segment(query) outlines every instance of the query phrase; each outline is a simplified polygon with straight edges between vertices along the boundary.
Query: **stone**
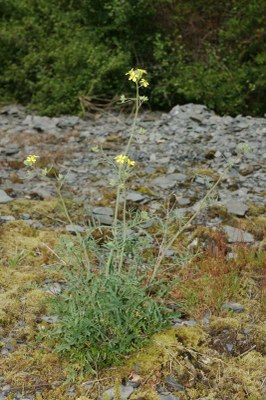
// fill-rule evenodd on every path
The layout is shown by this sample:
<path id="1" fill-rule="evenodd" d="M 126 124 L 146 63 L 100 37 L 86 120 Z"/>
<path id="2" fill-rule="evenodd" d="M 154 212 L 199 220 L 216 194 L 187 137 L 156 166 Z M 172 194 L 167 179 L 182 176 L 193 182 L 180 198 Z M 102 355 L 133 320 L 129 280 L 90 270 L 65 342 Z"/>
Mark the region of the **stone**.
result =
<path id="1" fill-rule="evenodd" d="M 0 189 L 0 204 L 3 204 L 13 201 L 14 199 L 7 195 L 5 191 Z"/>
<path id="2" fill-rule="evenodd" d="M 121 400 L 125 400 L 129 398 L 134 391 L 134 389 L 131 385 L 127 384 L 125 385 L 120 385 L 120 392 Z M 115 388 L 113 387 L 104 392 L 101 398 L 101 400 L 114 400 Z"/>
<path id="3" fill-rule="evenodd" d="M 232 312 L 240 313 L 244 311 L 244 306 L 242 304 L 235 302 L 227 302 L 222 305 L 222 309 L 225 310 L 234 311 Z"/>
<path id="4" fill-rule="evenodd" d="M 191 202 L 192 201 L 188 198 L 184 198 L 186 197 L 182 198 L 178 198 L 177 201 L 178 205 L 182 206 L 186 206 L 190 204 Z"/>
<path id="5" fill-rule="evenodd" d="M 86 230 L 85 227 L 79 225 L 73 224 L 67 224 L 65 228 L 67 231 L 68 232 L 72 234 L 82 233 Z"/>
<path id="6" fill-rule="evenodd" d="M 147 197 L 147 195 L 143 195 L 140 193 L 136 191 L 131 191 L 129 192 L 128 192 L 126 196 L 126 200 L 134 202 L 141 202 L 141 201 L 146 199 Z"/>
<path id="7" fill-rule="evenodd" d="M 59 283 L 55 282 L 54 284 L 48 287 L 47 292 L 50 293 L 54 294 L 55 295 L 60 294 L 62 290 L 61 285 Z"/>
<path id="8" fill-rule="evenodd" d="M 112 208 L 108 207 L 96 207 L 92 209 L 93 214 L 102 215 L 114 216 L 113 215 L 114 212 Z"/>
<path id="9" fill-rule="evenodd" d="M 171 386 L 174 390 L 183 391 L 185 391 L 185 389 L 183 385 L 178 382 L 175 378 L 171 376 L 167 376 L 166 378 L 165 376 L 165 383 L 166 383 Z"/>
<path id="10" fill-rule="evenodd" d="M 248 243 L 252 243 L 255 241 L 253 235 L 240 229 L 230 226 L 227 225 L 222 227 L 226 234 L 227 234 L 228 240 L 229 243 L 242 242 Z"/>
<path id="11" fill-rule="evenodd" d="M 177 397 L 171 393 L 167 393 L 169 394 L 159 394 L 159 399 L 162 400 L 178 400 L 181 398 Z"/>
<path id="12" fill-rule="evenodd" d="M 54 119 L 44 116 L 35 116 L 29 115 L 24 119 L 23 124 L 24 125 L 28 125 L 28 126 L 41 132 L 50 131 L 55 131 L 56 129 L 57 121 Z"/>
<path id="13" fill-rule="evenodd" d="M 48 323 L 49 324 L 53 324 L 57 322 L 59 317 L 57 315 L 54 315 L 50 316 L 43 316 L 42 315 L 41 320 Z"/>
<path id="14" fill-rule="evenodd" d="M 243 176 L 246 176 L 252 174 L 254 171 L 254 167 L 250 164 L 242 164 L 239 169 L 239 173 Z"/>
<path id="15" fill-rule="evenodd" d="M 248 211 L 249 207 L 243 203 L 234 199 L 231 199 L 227 201 L 225 205 L 226 205 L 227 211 L 232 214 L 239 216 L 245 216 L 246 212 Z"/>

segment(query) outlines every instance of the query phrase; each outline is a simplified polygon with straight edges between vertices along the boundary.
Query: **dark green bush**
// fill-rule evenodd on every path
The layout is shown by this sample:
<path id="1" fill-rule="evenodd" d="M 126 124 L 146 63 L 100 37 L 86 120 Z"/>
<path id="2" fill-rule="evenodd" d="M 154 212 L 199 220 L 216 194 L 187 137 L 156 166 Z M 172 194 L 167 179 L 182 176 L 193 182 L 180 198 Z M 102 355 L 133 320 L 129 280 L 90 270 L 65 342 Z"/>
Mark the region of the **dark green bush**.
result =
<path id="1" fill-rule="evenodd" d="M 121 86 L 121 78 L 127 70 L 134 66 L 146 67 L 151 73 L 152 78 L 150 95 L 153 107 L 167 109 L 178 103 L 192 102 L 203 103 L 221 113 L 261 115 L 265 112 L 265 63 L 266 59 L 265 40 L 265 22 L 266 8 L 264 0 L 228 0 L 224 2 L 211 1 L 151 0 L 79 0 L 75 1 L 57 0 L 1 0 L 0 6 L 0 94 L 2 101 L 15 101 L 26 104 L 40 113 L 50 115 L 76 112 L 80 111 L 79 96 L 104 94 L 107 98 L 128 91 L 127 81 Z"/>

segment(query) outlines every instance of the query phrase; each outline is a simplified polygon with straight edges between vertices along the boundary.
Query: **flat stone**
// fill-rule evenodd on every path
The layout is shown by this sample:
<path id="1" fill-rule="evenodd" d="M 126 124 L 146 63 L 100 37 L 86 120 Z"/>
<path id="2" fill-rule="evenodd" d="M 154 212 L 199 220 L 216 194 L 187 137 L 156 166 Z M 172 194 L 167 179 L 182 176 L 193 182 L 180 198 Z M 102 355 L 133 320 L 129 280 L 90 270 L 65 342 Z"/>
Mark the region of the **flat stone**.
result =
<path id="1" fill-rule="evenodd" d="M 169 394 L 159 394 L 159 399 L 162 400 L 178 400 L 181 398 L 177 397 L 171 393 L 167 393 Z"/>
<path id="2" fill-rule="evenodd" d="M 104 215 L 113 216 L 114 211 L 113 210 L 111 207 L 96 207 L 92 210 L 93 214 Z"/>
<path id="3" fill-rule="evenodd" d="M 191 202 L 192 201 L 188 198 L 179 198 L 178 197 L 177 202 L 180 206 L 186 206 L 190 204 Z"/>
<path id="4" fill-rule="evenodd" d="M 166 378 L 165 376 L 165 383 L 166 383 L 176 390 L 181 391 L 185 391 L 185 389 L 183 385 L 178 382 L 175 378 L 171 376 L 167 376 Z"/>
<path id="5" fill-rule="evenodd" d="M 53 315 L 51 316 L 43 316 L 42 315 L 41 320 L 50 324 L 53 324 L 58 321 L 58 317 L 57 315 Z"/>
<path id="6" fill-rule="evenodd" d="M 254 238 L 253 235 L 240 229 L 230 226 L 226 225 L 227 226 L 223 226 L 223 230 L 224 230 L 228 237 L 228 242 L 230 243 L 241 242 L 252 243 L 254 242 Z"/>
<path id="7" fill-rule="evenodd" d="M 130 385 L 126 384 L 128 385 L 120 385 L 120 392 L 121 400 L 125 400 L 129 398 L 134 391 L 134 388 Z M 113 387 L 104 392 L 101 398 L 101 400 L 114 400 L 115 388 Z"/>
<path id="8" fill-rule="evenodd" d="M 79 233 L 83 233 L 85 231 L 85 227 L 79 225 L 73 224 L 69 224 L 65 227 L 67 231 L 68 232 L 74 234 Z"/>
<path id="9" fill-rule="evenodd" d="M 226 205 L 227 211 L 232 214 L 239 216 L 245 216 L 246 212 L 248 211 L 249 207 L 243 203 L 234 199 L 231 199 L 227 201 L 225 205 Z"/>
<path id="10" fill-rule="evenodd" d="M 126 200 L 134 202 L 139 202 L 147 198 L 147 196 L 146 195 L 142 195 L 142 194 L 136 191 L 132 191 L 128 192 L 126 196 Z"/>
<path id="11" fill-rule="evenodd" d="M 104 225 L 111 226 L 113 223 L 113 217 L 112 217 L 108 215 L 97 214 L 93 214 L 93 217 L 99 224 Z"/>
<path id="12" fill-rule="evenodd" d="M 46 131 L 52 131 L 56 130 L 57 121 L 56 120 L 45 116 L 41 117 L 42 116 L 35 116 L 29 115 L 24 119 L 23 124 L 23 125 L 27 125 L 31 128 L 35 129 L 41 132 Z"/>
<path id="13" fill-rule="evenodd" d="M 6 192 L 0 189 L 0 204 L 3 204 L 13 201 L 14 199 L 7 195 Z"/>
<path id="14" fill-rule="evenodd" d="M 244 306 L 242 304 L 234 302 L 227 302 L 223 304 L 222 307 L 223 310 L 229 310 L 234 312 L 239 313 L 244 311 Z"/>

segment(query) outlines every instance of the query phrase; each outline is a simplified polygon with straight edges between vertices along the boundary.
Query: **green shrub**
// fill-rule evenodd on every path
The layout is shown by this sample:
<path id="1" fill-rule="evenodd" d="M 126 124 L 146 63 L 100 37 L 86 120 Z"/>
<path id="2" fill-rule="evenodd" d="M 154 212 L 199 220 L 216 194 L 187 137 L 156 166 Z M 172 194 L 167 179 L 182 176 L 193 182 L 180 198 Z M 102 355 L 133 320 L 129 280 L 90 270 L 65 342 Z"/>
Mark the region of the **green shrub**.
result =
<path id="1" fill-rule="evenodd" d="M 225 2 L 210 1 L 152 0 L 110 0 L 106 1 L 82 0 L 72 2 L 62 1 L 2 0 L 0 4 L 0 96 L 7 101 L 16 101 L 28 105 L 39 113 L 51 115 L 66 113 L 76 113 L 80 110 L 78 98 L 82 95 L 104 95 L 109 98 L 122 93 L 121 78 L 129 67 L 136 64 L 150 70 L 153 76 L 151 102 L 154 108 L 168 109 L 177 103 L 195 102 L 205 104 L 220 113 L 262 115 L 265 111 L 265 60 L 265 19 L 266 9 L 264 0 L 229 0 Z"/>

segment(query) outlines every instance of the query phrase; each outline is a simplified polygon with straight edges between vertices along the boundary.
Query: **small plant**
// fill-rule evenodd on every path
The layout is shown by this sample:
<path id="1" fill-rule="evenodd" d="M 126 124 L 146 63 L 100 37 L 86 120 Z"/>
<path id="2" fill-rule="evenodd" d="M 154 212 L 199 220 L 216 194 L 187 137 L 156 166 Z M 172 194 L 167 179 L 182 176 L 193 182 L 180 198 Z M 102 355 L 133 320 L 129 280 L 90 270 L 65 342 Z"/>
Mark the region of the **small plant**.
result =
<path id="1" fill-rule="evenodd" d="M 122 356 L 144 345 L 152 334 L 168 325 L 173 313 L 166 305 L 166 296 L 176 281 L 165 282 L 161 276 L 163 265 L 168 256 L 168 251 L 206 205 L 217 187 L 232 164 L 228 163 L 223 173 L 202 200 L 196 212 L 188 219 L 180 223 L 179 229 L 173 231 L 178 216 L 169 213 L 167 220 L 160 223 L 162 230 L 162 237 L 153 250 L 149 253 L 149 245 L 154 240 L 141 226 L 150 219 L 148 212 L 128 213 L 126 197 L 129 179 L 136 164 L 129 154 L 131 145 L 138 132 L 137 125 L 139 110 L 148 97 L 140 95 L 140 88 L 146 88 L 149 84 L 145 78 L 147 71 L 142 69 L 132 69 L 126 74 L 135 87 L 135 97 L 131 98 L 121 97 L 121 103 L 132 102 L 134 106 L 134 117 L 129 139 L 124 151 L 115 157 L 111 162 L 115 171 L 115 177 L 110 184 L 116 188 L 116 197 L 113 224 L 110 229 L 100 225 L 90 225 L 85 235 L 81 235 L 75 227 L 61 192 L 65 177 L 52 167 L 41 170 L 42 178 L 49 179 L 51 168 L 55 177 L 55 187 L 67 220 L 73 227 L 77 237 L 70 239 L 62 238 L 57 253 L 60 262 L 54 267 L 60 270 L 66 281 L 66 289 L 51 300 L 52 312 L 60 317 L 54 329 L 49 331 L 48 336 L 52 337 L 57 345 L 57 351 L 67 356 L 82 367 L 94 372 L 102 368 L 118 363 Z M 28 168 L 36 168 L 38 156 L 30 154 L 24 162 Z M 96 231 L 101 233 L 103 229 L 109 229 L 104 242 L 97 239 Z M 180 264 L 175 258 L 175 266 Z"/>

